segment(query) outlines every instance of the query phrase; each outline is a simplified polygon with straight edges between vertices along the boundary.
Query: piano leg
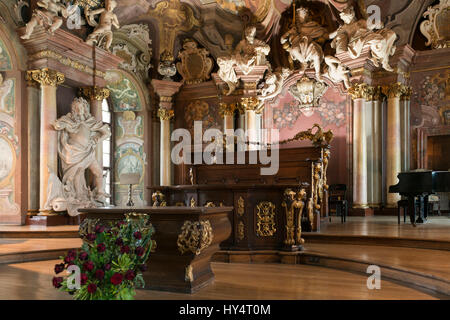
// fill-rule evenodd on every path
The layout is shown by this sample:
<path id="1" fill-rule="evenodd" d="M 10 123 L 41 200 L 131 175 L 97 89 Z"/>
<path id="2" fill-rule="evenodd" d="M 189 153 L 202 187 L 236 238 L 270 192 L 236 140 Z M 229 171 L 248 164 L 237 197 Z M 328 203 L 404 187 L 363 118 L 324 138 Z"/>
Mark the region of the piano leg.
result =
<path id="1" fill-rule="evenodd" d="M 423 218 L 425 223 L 427 221 L 429 210 L 429 195 L 425 195 L 427 196 L 424 196 L 424 216 Z"/>
<path id="2" fill-rule="evenodd" d="M 415 227 L 415 197 L 413 196 L 408 196 L 408 211 L 410 218 L 410 220 L 411 224 Z"/>
<path id="3" fill-rule="evenodd" d="M 423 195 L 419 196 L 419 212 L 418 217 L 416 223 L 420 223 L 420 224 L 424 223 L 424 217 L 426 208 L 425 203 L 425 198 L 428 198 L 425 196 L 421 196 Z"/>

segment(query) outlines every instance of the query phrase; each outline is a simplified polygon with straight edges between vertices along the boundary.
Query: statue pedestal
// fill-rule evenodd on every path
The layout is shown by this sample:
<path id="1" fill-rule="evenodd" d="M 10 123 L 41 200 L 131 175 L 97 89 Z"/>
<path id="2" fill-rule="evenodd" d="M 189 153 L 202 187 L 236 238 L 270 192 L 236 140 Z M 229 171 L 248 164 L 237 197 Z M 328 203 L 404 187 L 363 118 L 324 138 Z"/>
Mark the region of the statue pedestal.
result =
<path id="1" fill-rule="evenodd" d="M 99 219 L 104 222 L 122 220 L 126 213 L 132 212 L 150 215 L 150 221 L 156 230 L 152 239 L 156 241 L 156 250 L 150 254 L 148 262 L 148 270 L 144 272 L 145 288 L 151 290 L 158 290 L 187 293 L 193 293 L 213 282 L 214 278 L 210 263 L 213 254 L 219 251 L 219 244 L 231 235 L 231 224 L 229 220 L 233 207 L 213 207 L 209 208 L 203 207 L 141 207 L 137 208 L 121 207 L 107 207 L 105 208 L 93 208 L 81 209 L 79 211 L 87 214 L 86 219 Z"/>
<path id="2" fill-rule="evenodd" d="M 50 226 L 73 225 L 79 225 L 82 221 L 84 219 L 84 215 L 80 215 L 73 217 L 66 215 L 62 215 L 50 214 L 48 215 L 27 215 L 25 223 L 26 225 L 45 226 Z"/>

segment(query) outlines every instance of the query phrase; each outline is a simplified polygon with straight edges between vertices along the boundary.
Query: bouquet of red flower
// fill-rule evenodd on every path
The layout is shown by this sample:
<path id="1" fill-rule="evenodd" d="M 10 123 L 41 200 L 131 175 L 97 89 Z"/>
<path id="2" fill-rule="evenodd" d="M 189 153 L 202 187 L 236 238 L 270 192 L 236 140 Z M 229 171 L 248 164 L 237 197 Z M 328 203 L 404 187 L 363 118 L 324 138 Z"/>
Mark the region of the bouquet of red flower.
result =
<path id="1" fill-rule="evenodd" d="M 114 224 L 112 223 L 106 226 L 99 224 L 95 225 L 93 232 L 87 234 L 84 238 L 84 242 L 80 250 L 71 250 L 62 258 L 63 262 L 55 265 L 55 271 L 57 275 L 66 270 L 73 273 L 66 277 L 59 276 L 53 277 L 53 286 L 59 290 L 68 292 L 77 300 L 132 300 L 136 294 L 135 287 L 143 288 L 145 284 L 142 273 L 147 269 L 146 263 L 154 243 L 151 237 L 154 231 L 146 215 L 138 218 L 127 218 Z"/>

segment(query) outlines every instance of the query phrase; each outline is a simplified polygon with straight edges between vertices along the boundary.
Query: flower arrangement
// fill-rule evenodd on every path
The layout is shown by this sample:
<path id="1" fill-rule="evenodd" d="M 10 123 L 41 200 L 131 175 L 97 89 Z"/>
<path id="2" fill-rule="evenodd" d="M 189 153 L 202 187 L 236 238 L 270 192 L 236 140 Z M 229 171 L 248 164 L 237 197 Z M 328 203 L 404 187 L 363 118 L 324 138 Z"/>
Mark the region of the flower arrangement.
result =
<path id="1" fill-rule="evenodd" d="M 139 287 L 143 288 L 145 284 L 142 273 L 148 268 L 146 264 L 150 252 L 155 244 L 151 237 L 154 231 L 145 214 L 133 217 L 127 216 L 127 218 L 116 223 L 110 223 L 106 226 L 101 224 L 96 224 L 93 230 L 84 237 L 84 242 L 80 250 L 71 250 L 62 258 L 63 262 L 56 264 L 54 270 L 57 276 L 53 277 L 53 286 L 72 295 L 74 299 L 81 300 L 133 300 L 136 293 L 135 288 Z M 59 276 L 66 268 L 69 272 L 75 270 L 75 272 L 66 277 Z"/>

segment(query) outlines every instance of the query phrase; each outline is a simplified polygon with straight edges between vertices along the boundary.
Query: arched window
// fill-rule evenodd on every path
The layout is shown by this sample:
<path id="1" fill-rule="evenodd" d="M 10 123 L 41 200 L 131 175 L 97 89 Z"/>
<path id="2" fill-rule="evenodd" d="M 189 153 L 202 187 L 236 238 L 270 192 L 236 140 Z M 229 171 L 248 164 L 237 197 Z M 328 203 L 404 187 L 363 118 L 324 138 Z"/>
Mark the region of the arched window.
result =
<path id="1" fill-rule="evenodd" d="M 102 103 L 102 119 L 103 123 L 108 124 L 111 129 L 111 136 L 107 139 L 103 141 L 103 146 L 102 150 L 103 154 L 103 174 L 105 186 L 105 192 L 111 197 L 106 199 L 107 204 L 111 206 L 114 202 L 113 178 L 113 146 L 112 142 L 113 136 L 113 114 L 110 110 L 109 104 L 105 98 Z"/>

